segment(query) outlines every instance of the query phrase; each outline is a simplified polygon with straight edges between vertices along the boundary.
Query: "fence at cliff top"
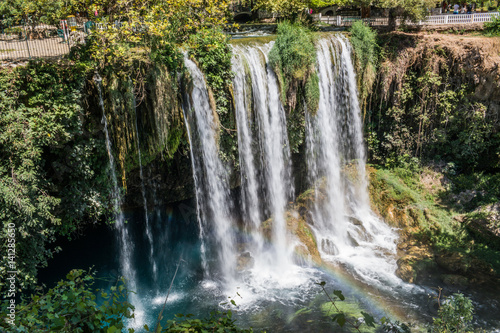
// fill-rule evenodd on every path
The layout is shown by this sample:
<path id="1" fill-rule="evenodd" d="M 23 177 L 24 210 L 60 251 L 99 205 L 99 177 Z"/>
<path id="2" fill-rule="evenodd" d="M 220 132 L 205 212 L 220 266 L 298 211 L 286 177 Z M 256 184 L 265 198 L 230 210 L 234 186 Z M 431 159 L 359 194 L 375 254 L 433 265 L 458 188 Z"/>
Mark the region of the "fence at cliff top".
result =
<path id="1" fill-rule="evenodd" d="M 36 58 L 48 58 L 59 57 L 68 54 L 72 46 L 81 43 L 85 43 L 89 32 L 90 27 L 84 26 L 80 26 L 68 27 L 67 21 L 61 21 L 61 26 L 39 25 L 35 27 L 25 26 L 17 26 L 8 28 L 0 27 L 0 61 L 25 60 Z M 456 25 L 491 22 L 493 17 L 500 18 L 499 12 L 489 12 L 486 13 L 439 15 L 428 16 L 423 20 L 416 22 L 406 21 L 406 25 L 417 25 L 421 26 L 430 25 Z M 354 21 L 362 20 L 371 26 L 387 26 L 389 22 L 388 17 L 366 18 L 362 18 L 359 16 L 323 16 L 320 14 L 313 15 L 314 20 L 322 23 L 340 27 L 351 26 Z M 106 29 L 102 24 L 95 24 L 94 28 L 99 29 Z M 395 21 L 398 25 L 402 23 L 402 19 L 399 18 Z M 119 28 L 120 22 L 114 24 Z"/>
<path id="2" fill-rule="evenodd" d="M 453 25 L 479 23 L 491 22 L 493 17 L 499 18 L 500 16 L 498 12 L 490 12 L 486 13 L 462 14 L 438 15 L 428 16 L 424 19 L 417 22 L 408 21 L 404 22 L 408 25 L 418 25 L 422 26 L 427 25 Z M 362 18 L 359 16 L 322 16 L 321 14 L 312 15 L 315 21 L 317 21 L 328 24 L 341 27 L 346 26 L 351 26 L 353 22 L 361 20 L 371 26 L 387 26 L 389 22 L 388 17 L 366 18 Z M 399 18 L 395 21 L 398 25 L 402 23 L 402 19 Z"/>
<path id="3" fill-rule="evenodd" d="M 60 27 L 47 25 L 27 26 L 22 25 L 10 27 L 2 27 L 0 31 L 0 61 L 21 60 L 26 60 L 34 58 L 52 58 L 61 56 L 69 53 L 71 47 L 79 43 L 85 43 L 85 38 L 88 31 L 84 31 L 83 27 L 68 27 L 66 20 L 61 22 Z"/>

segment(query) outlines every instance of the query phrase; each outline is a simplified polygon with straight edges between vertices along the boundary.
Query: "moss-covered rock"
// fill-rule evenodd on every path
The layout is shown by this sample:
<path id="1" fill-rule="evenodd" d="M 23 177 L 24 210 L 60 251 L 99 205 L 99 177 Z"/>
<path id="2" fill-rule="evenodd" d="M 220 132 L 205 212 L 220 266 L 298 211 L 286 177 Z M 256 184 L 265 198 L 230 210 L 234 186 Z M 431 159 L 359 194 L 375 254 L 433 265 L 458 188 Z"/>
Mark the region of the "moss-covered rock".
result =
<path id="1" fill-rule="evenodd" d="M 496 203 L 494 204 L 488 205 L 481 207 L 465 217 L 465 221 L 467 229 L 473 236 L 476 239 L 487 244 L 500 251 L 500 203 Z"/>
<path id="2" fill-rule="evenodd" d="M 370 196 L 373 209 L 388 222 L 400 229 L 400 238 L 398 248 L 401 254 L 397 262 L 398 267 L 396 274 L 405 281 L 413 283 L 419 282 L 427 275 L 438 271 L 447 276 L 446 283 L 451 285 L 482 284 L 497 278 L 498 274 L 494 268 L 500 257 L 500 253 L 484 247 L 484 243 L 476 244 L 467 231 L 473 224 L 480 235 L 487 235 L 483 225 L 463 218 L 463 214 L 456 212 L 453 205 L 447 206 L 440 199 L 447 189 L 443 185 L 443 177 L 439 172 L 426 169 L 419 172 L 409 172 L 399 169 L 377 169 L 369 167 L 367 172 L 370 176 Z"/>
<path id="3" fill-rule="evenodd" d="M 358 318 L 362 317 L 361 313 L 362 311 L 366 312 L 366 310 L 362 308 L 358 302 L 352 302 L 348 300 L 343 301 L 336 301 L 334 306 L 331 302 L 322 303 L 321 307 L 321 311 L 325 316 L 332 317 L 339 313 L 343 313 L 348 320 L 353 323 L 357 322 Z M 365 325 L 360 325 L 358 330 L 353 327 L 349 324 L 345 324 L 344 330 L 348 332 L 376 332 L 376 328 Z"/>

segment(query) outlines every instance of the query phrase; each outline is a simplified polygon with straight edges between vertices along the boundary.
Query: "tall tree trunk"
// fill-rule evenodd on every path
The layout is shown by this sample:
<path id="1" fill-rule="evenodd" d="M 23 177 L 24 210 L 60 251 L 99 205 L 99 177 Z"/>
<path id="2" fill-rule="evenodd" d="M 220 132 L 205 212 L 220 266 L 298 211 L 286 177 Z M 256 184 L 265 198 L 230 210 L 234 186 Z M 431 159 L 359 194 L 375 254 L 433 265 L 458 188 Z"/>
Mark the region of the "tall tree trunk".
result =
<path id="1" fill-rule="evenodd" d="M 250 1 L 251 19 L 253 21 L 257 21 L 259 18 L 258 11 L 259 10 L 255 8 L 255 2 L 252 0 Z"/>
<path id="2" fill-rule="evenodd" d="M 388 22 L 388 27 L 390 31 L 392 31 L 396 30 L 396 24 L 397 26 L 396 17 L 396 13 L 395 15 L 396 10 L 395 8 L 391 8 L 389 9 Z"/>

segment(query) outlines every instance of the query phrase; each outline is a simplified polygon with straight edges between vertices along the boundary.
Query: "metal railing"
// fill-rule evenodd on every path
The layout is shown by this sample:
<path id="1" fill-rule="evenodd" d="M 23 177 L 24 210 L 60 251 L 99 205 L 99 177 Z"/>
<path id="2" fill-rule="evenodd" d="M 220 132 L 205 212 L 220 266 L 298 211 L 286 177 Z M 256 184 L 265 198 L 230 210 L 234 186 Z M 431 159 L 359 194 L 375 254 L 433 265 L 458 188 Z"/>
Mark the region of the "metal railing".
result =
<path id="1" fill-rule="evenodd" d="M 404 22 L 408 25 L 452 25 L 491 22 L 493 17 L 500 17 L 499 12 L 489 12 L 487 13 L 461 14 L 438 15 L 428 16 L 423 20 L 416 22 L 408 21 Z M 351 26 L 353 22 L 361 20 L 363 21 L 371 26 L 387 26 L 389 22 L 388 17 L 372 18 L 362 18 L 359 16 L 321 16 L 321 14 L 313 15 L 314 20 L 324 23 L 337 26 Z M 398 25 L 402 23 L 402 19 L 398 18 L 396 21 Z"/>
<path id="2" fill-rule="evenodd" d="M 68 28 L 67 21 L 61 21 L 61 26 L 39 25 L 34 27 L 21 25 L 5 28 L 0 32 L 0 61 L 19 60 L 26 60 L 34 58 L 53 58 L 62 56 L 69 53 L 71 47 L 79 43 L 84 43 L 87 33 L 83 31 L 83 27 L 76 27 Z"/>

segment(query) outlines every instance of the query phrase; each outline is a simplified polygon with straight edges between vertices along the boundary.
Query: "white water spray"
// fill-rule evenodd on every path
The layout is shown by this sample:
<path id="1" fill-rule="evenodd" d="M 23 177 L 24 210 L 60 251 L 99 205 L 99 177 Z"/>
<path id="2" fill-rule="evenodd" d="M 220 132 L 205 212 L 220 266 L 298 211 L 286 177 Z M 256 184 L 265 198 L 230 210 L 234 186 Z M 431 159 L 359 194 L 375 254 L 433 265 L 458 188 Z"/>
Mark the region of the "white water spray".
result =
<path id="1" fill-rule="evenodd" d="M 270 274 L 276 277 L 281 277 L 289 275 L 293 265 L 292 260 L 293 247 L 287 230 L 285 216 L 287 202 L 293 197 L 294 191 L 291 178 L 291 170 L 290 153 L 286 128 L 286 119 L 284 110 L 279 98 L 279 89 L 276 75 L 267 65 L 267 55 L 273 44 L 269 43 L 262 47 L 234 47 L 233 67 L 237 70 L 237 75 L 234 81 L 240 157 L 242 168 L 242 182 L 245 192 L 244 200 L 246 207 L 251 207 L 254 215 L 249 214 L 248 217 L 255 227 L 260 227 L 260 220 L 256 225 L 253 219 L 259 217 L 272 217 L 272 249 L 255 249 L 253 254 L 257 262 L 253 273 L 260 274 Z M 248 111 L 252 111 L 255 115 L 256 139 L 249 134 Z M 256 201 L 253 197 L 258 196 L 257 189 L 258 184 L 262 187 L 264 201 Z M 256 161 L 260 162 L 262 176 L 259 178 L 256 168 Z M 248 109 L 249 101 L 247 96 L 252 96 L 253 111 Z M 259 146 L 255 147 L 250 146 L 253 140 L 258 140 Z M 262 214 L 256 215 L 262 205 L 266 209 Z M 248 66 L 249 77 L 245 76 L 244 65 Z M 258 242 L 262 242 L 260 236 L 253 236 Z M 259 156 L 253 157 L 252 147 L 254 152 L 259 152 Z M 251 88 L 251 92 L 247 91 L 247 86 Z"/>
<path id="2" fill-rule="evenodd" d="M 153 278 L 156 285 L 157 279 L 157 267 L 154 254 L 154 242 L 151 227 L 149 221 L 147 202 L 145 185 L 144 184 L 143 168 L 142 163 L 142 157 L 141 153 L 140 144 L 139 134 L 137 120 L 137 108 L 135 96 L 134 97 L 134 105 L 135 121 L 136 143 L 137 153 L 138 151 L 139 168 L 141 184 L 141 191 L 143 200 L 143 204 L 145 217 L 146 230 L 146 235 L 148 239 L 150 247 L 149 260 L 152 267 Z"/>
<path id="3" fill-rule="evenodd" d="M 101 78 L 96 74 L 95 80 L 97 83 L 99 95 L 99 104 L 103 112 L 102 122 L 104 128 L 106 147 L 109 159 L 109 167 L 113 189 L 113 200 L 115 216 L 115 225 L 119 235 L 118 239 L 120 244 L 120 264 L 122 272 L 126 280 L 128 289 L 135 292 L 129 294 L 129 301 L 135 308 L 135 322 L 130 326 L 137 327 L 142 327 L 144 320 L 145 312 L 140 299 L 137 295 L 137 279 L 135 270 L 133 267 L 133 256 L 134 244 L 129 234 L 129 231 L 125 223 L 125 218 L 121 208 L 122 198 L 118 184 L 116 173 L 114 157 L 112 152 L 112 148 L 105 111 L 104 103 L 102 95 Z"/>
<path id="4" fill-rule="evenodd" d="M 319 107 L 316 114 L 307 113 L 307 123 L 308 177 L 315 190 L 316 199 L 313 213 L 314 229 L 321 255 L 324 259 L 339 263 L 368 283 L 380 286 L 401 282 L 394 274 L 396 267 L 395 256 L 397 234 L 371 211 L 368 197 L 361 115 L 358 101 L 355 74 L 352 64 L 350 44 L 342 35 L 320 40 L 317 52 L 320 93 Z"/>
<path id="5" fill-rule="evenodd" d="M 216 111 L 211 109 L 208 92 L 203 74 L 193 61 L 186 58 L 184 63 L 191 75 L 192 83 L 192 94 L 186 94 L 184 112 L 191 148 L 192 165 L 195 182 L 199 224 L 200 228 L 200 237 L 203 241 L 202 252 L 206 274 L 211 278 L 217 274 L 221 274 L 221 280 L 228 282 L 233 281 L 236 264 L 236 249 L 233 228 L 234 222 L 232 218 L 230 197 L 227 173 L 219 157 L 218 144 L 218 128 Z M 218 259 L 217 265 L 210 265 L 207 259 L 207 255 L 211 250 L 217 253 L 213 256 Z"/>

